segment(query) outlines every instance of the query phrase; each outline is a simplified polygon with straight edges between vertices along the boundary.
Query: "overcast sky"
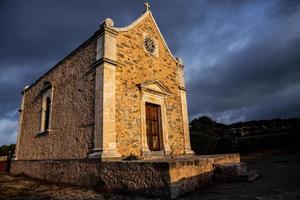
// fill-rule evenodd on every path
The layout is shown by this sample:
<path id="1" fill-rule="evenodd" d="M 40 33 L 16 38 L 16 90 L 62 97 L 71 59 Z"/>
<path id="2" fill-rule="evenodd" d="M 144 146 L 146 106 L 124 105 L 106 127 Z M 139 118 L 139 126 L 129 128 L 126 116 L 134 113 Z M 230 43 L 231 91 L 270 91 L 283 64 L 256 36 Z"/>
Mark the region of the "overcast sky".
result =
<path id="1" fill-rule="evenodd" d="M 151 9 L 161 31 L 174 55 L 182 57 L 186 66 L 185 70 L 188 93 L 189 119 L 203 115 L 207 115 L 220 122 L 229 123 L 246 120 L 296 117 L 300 117 L 300 1 L 258 0 L 241 1 L 233 0 L 206 1 L 194 0 L 166 0 L 162 1 L 150 1 Z M 94 0 L 34 0 L 19 1 L 11 0 L 0 0 L 0 145 L 8 143 L 15 143 L 17 130 L 20 93 L 25 86 L 30 84 L 93 34 L 104 19 L 108 17 L 112 18 L 117 26 L 121 27 L 129 24 L 142 14 L 144 1 L 138 0 L 112 0 L 108 1 Z"/>

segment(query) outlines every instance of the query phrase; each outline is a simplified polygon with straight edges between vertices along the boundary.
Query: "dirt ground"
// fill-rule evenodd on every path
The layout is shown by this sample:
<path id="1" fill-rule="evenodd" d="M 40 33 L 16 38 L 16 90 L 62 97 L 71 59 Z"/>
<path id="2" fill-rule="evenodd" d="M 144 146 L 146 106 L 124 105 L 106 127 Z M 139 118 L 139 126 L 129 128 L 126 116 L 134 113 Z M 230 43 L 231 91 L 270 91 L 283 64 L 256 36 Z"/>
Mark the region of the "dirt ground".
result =
<path id="1" fill-rule="evenodd" d="M 257 171 L 260 176 L 260 178 L 252 182 L 236 183 L 227 183 L 208 186 L 191 194 L 182 199 L 191 199 L 212 200 L 216 199 L 229 200 L 238 200 L 242 199 L 249 200 L 300 200 L 300 155 L 295 154 L 293 155 L 277 155 L 242 157 L 242 161 L 247 163 L 249 169 L 253 169 Z"/>
<path id="2" fill-rule="evenodd" d="M 253 200 L 296 200 L 300 199 L 300 154 L 293 154 L 295 155 L 249 156 L 241 159 L 248 164 L 248 168 L 257 170 L 261 177 L 253 182 L 239 183 L 226 183 L 221 184 L 213 183 L 205 187 L 183 197 L 180 199 L 191 199 L 212 200 L 216 199 L 229 200 L 236 200 L 240 199 Z M 0 176 L 0 200 L 15 199 L 33 199 L 44 200 L 49 199 L 53 200 L 68 199 L 89 199 L 93 200 L 100 199 L 144 199 L 146 198 L 111 194 L 102 194 L 92 190 L 62 185 L 57 185 L 51 184 L 26 177 L 18 176 L 14 176 L 2 173 Z"/>

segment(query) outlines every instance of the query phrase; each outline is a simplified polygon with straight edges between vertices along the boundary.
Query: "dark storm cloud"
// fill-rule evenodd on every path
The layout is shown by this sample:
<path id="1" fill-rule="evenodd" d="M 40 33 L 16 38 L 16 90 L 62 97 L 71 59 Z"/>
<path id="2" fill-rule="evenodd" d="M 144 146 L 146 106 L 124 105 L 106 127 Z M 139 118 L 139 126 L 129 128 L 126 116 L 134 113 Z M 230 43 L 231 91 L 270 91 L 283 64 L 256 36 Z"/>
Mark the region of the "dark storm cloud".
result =
<path id="1" fill-rule="evenodd" d="M 164 36 L 171 50 L 175 55 L 180 55 L 185 60 L 190 117 L 206 114 L 224 122 L 252 119 L 280 117 L 299 116 L 299 69 L 300 47 L 299 1 L 197 1 L 170 0 L 166 1 L 150 1 L 151 9 Z M 17 121 L 17 111 L 20 100 L 20 92 L 25 86 L 30 84 L 89 37 L 106 17 L 110 17 L 115 21 L 115 25 L 121 27 L 130 23 L 142 14 L 144 1 L 133 0 L 111 1 L 88 0 L 69 0 L 41 1 L 37 0 L 25 1 L 1 0 L 0 5 L 0 72 L 0 103 L 0 145 L 9 142 L 14 142 L 15 138 Z"/>
<path id="2" fill-rule="evenodd" d="M 190 78 L 189 82 L 190 94 L 190 115 L 194 116 L 206 114 L 224 122 L 230 122 L 238 120 L 261 119 L 267 118 L 300 116 L 300 103 L 299 105 L 300 93 L 300 25 L 299 21 L 300 13 L 299 5 L 291 1 L 290 4 L 280 2 L 272 4 L 267 4 L 253 13 L 257 17 L 250 23 L 236 27 L 230 22 L 231 29 L 225 32 L 229 33 L 230 37 L 215 38 L 216 45 L 221 39 L 223 43 L 222 50 L 217 54 L 212 52 L 210 56 L 217 60 L 209 66 L 201 63 L 197 65 L 197 62 L 190 71 Z M 240 29 L 235 33 L 230 32 L 236 28 Z M 207 49 L 214 48 L 214 46 Z M 238 15 L 239 18 L 243 17 Z"/>
<path id="3" fill-rule="evenodd" d="M 83 1 L 3 1 L 1 2 L 0 18 L 1 34 L 0 41 L 1 45 L 0 52 L 0 68 L 1 72 L 0 79 L 1 86 L 0 87 L 1 96 L 0 117 L 4 116 L 6 112 L 16 109 L 20 98 L 20 93 L 24 86 L 30 84 L 57 62 L 78 46 L 91 35 L 98 27 L 102 20 L 111 15 L 116 16 L 117 19 L 125 16 L 124 21 L 128 18 L 129 5 L 125 4 L 121 7 L 117 7 L 112 12 L 105 7 L 111 7 L 117 5 L 117 1 L 103 2 L 90 0 L 88 4 Z M 125 11 L 119 17 L 116 13 L 123 7 Z"/>

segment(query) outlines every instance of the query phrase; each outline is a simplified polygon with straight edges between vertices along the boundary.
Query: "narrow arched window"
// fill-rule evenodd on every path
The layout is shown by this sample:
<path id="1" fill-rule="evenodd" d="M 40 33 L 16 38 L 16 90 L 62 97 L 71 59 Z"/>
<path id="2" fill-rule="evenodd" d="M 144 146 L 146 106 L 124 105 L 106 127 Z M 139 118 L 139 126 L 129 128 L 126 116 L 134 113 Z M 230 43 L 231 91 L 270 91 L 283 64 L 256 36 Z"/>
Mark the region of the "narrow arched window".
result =
<path id="1" fill-rule="evenodd" d="M 42 93 L 42 102 L 41 123 L 41 132 L 49 131 L 51 126 L 51 118 L 52 100 L 52 86 L 50 82 L 46 82 L 46 83 L 43 90 L 41 91 Z"/>
<path id="2" fill-rule="evenodd" d="M 44 126 L 44 130 L 48 130 L 49 128 L 50 120 L 50 116 L 51 102 L 51 98 L 49 97 L 46 98 L 45 113 L 45 119 Z"/>

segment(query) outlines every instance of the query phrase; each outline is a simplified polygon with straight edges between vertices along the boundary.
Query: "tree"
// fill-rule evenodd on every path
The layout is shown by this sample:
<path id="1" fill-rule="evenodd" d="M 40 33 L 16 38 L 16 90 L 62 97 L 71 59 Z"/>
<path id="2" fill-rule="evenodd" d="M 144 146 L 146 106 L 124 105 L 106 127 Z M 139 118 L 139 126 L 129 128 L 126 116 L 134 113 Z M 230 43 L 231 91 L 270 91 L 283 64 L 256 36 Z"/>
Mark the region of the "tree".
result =
<path id="1" fill-rule="evenodd" d="M 0 146 L 0 156 L 7 156 L 9 151 L 11 151 L 12 155 L 14 153 L 15 149 L 15 144 L 11 144 L 9 145 L 4 145 Z"/>
<path id="2" fill-rule="evenodd" d="M 222 153 L 226 153 L 234 151 L 234 138 L 231 138 L 226 125 L 221 123 L 218 123 L 207 116 L 203 116 L 198 118 L 194 119 L 190 122 L 191 142 L 191 145 L 196 154 L 203 154 Z"/>

